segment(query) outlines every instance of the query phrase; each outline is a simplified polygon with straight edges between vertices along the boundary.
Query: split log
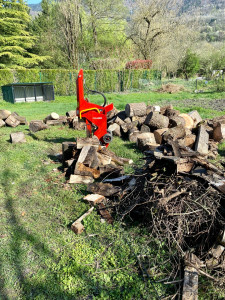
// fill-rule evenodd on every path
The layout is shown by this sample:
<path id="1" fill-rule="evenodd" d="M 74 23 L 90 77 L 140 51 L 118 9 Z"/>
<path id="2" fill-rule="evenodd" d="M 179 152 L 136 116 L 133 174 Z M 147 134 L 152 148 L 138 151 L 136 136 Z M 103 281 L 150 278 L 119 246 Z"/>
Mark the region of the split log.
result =
<path id="1" fill-rule="evenodd" d="M 76 111 L 77 110 L 73 110 L 66 112 L 66 116 L 72 118 L 76 117 L 77 116 Z"/>
<path id="2" fill-rule="evenodd" d="M 135 143 L 137 142 L 137 139 L 140 134 L 140 131 L 137 130 L 132 132 L 129 134 L 129 141 Z"/>
<path id="3" fill-rule="evenodd" d="M 62 145 L 62 159 L 64 167 L 65 167 L 65 162 L 68 160 L 72 158 L 74 159 L 76 154 L 77 152 L 78 154 L 78 150 L 76 148 L 76 142 L 63 142 Z"/>
<path id="4" fill-rule="evenodd" d="M 75 175 L 88 176 L 92 177 L 96 179 L 100 177 L 100 170 L 95 169 L 85 166 L 83 163 L 77 162 L 75 168 L 74 173 Z"/>
<path id="5" fill-rule="evenodd" d="M 181 173 L 185 172 L 186 173 L 190 172 L 193 168 L 194 166 L 194 162 L 192 161 L 188 158 L 180 158 L 179 161 L 176 162 L 177 168 L 177 173 L 178 173 L 182 172 Z"/>
<path id="6" fill-rule="evenodd" d="M 87 201 L 91 204 L 94 205 L 101 202 L 105 200 L 105 197 L 101 195 L 97 194 L 89 194 L 87 195 L 83 198 L 83 199 Z"/>
<path id="7" fill-rule="evenodd" d="M 7 110 L 0 110 L 0 119 L 4 120 L 8 118 L 11 114 L 11 112 Z"/>
<path id="8" fill-rule="evenodd" d="M 162 115 L 157 112 L 152 112 L 146 116 L 145 124 L 153 128 L 154 129 L 168 128 L 169 123 L 169 119 L 165 116 Z"/>
<path id="9" fill-rule="evenodd" d="M 218 245 L 216 246 L 209 251 L 209 255 L 210 253 L 214 258 L 219 259 L 222 254 L 224 251 L 225 247 L 221 245 Z"/>
<path id="10" fill-rule="evenodd" d="M 188 135 L 178 140 L 178 141 L 179 146 L 190 147 L 188 148 L 193 148 L 194 145 L 196 140 L 196 136 L 193 134 L 189 134 L 191 135 Z"/>
<path id="11" fill-rule="evenodd" d="M 70 123 L 70 127 L 74 128 L 76 130 L 86 130 L 86 122 L 82 120 L 78 120 L 78 118 L 74 118 Z"/>
<path id="12" fill-rule="evenodd" d="M 177 110 L 175 110 L 171 108 L 167 108 L 165 111 L 164 115 L 168 117 L 169 118 L 174 117 L 179 115 L 181 113 Z"/>
<path id="13" fill-rule="evenodd" d="M 156 142 L 155 138 L 154 133 L 150 133 L 150 132 L 148 133 L 140 133 L 137 138 L 137 147 L 140 149 L 144 150 L 146 149 L 145 147 L 147 143 L 151 143 L 156 144 Z"/>
<path id="14" fill-rule="evenodd" d="M 145 132 L 150 132 L 150 129 L 147 125 L 143 124 L 140 129 L 140 131 L 144 133 Z"/>
<path id="15" fill-rule="evenodd" d="M 140 116 L 145 116 L 146 114 L 147 108 L 146 103 L 142 102 L 143 103 L 134 103 L 126 104 L 125 108 L 125 112 L 127 117 Z"/>
<path id="16" fill-rule="evenodd" d="M 15 132 L 17 133 L 12 133 L 10 134 L 10 138 L 12 143 L 25 143 L 26 141 L 26 140 L 25 136 L 23 132 Z"/>
<path id="17" fill-rule="evenodd" d="M 102 166 L 100 164 L 99 168 L 101 176 L 106 176 L 108 177 L 113 176 L 113 177 L 122 175 L 124 174 L 124 170 L 123 167 L 117 166 L 110 164 Z"/>
<path id="18" fill-rule="evenodd" d="M 116 113 L 117 115 L 119 111 L 114 107 L 111 111 L 107 112 L 107 120 L 111 120 L 110 119 L 116 116 Z"/>
<path id="19" fill-rule="evenodd" d="M 195 110 L 188 113 L 188 115 L 193 119 L 194 123 L 194 127 L 196 127 L 198 123 L 202 121 L 202 119 L 197 110 Z"/>
<path id="20" fill-rule="evenodd" d="M 71 174 L 69 181 L 69 183 L 74 184 L 89 184 L 94 182 L 94 181 L 93 177 L 89 176 L 85 176 L 75 175 Z"/>
<path id="21" fill-rule="evenodd" d="M 39 120 L 33 120 L 35 121 L 31 121 L 29 125 L 29 130 L 33 132 L 37 132 L 48 128 L 48 127 L 43 121 Z"/>
<path id="22" fill-rule="evenodd" d="M 207 155 L 208 153 L 209 134 L 206 131 L 204 125 L 201 125 L 199 128 L 195 146 L 195 151 L 199 152 L 200 154 Z"/>
<path id="23" fill-rule="evenodd" d="M 108 127 L 108 130 L 110 130 L 114 136 L 119 136 L 120 138 L 121 135 L 120 126 L 116 123 L 113 124 Z"/>
<path id="24" fill-rule="evenodd" d="M 82 222 L 82 220 L 86 217 L 93 211 L 94 207 L 91 208 L 84 214 L 79 218 L 71 225 L 71 229 L 77 234 L 79 234 L 83 232 L 84 231 L 84 227 L 81 222 Z"/>
<path id="25" fill-rule="evenodd" d="M 81 149 L 85 146 L 87 145 L 96 147 L 97 148 L 99 147 L 100 143 L 97 137 L 95 136 L 91 137 L 93 138 L 77 138 L 76 141 L 77 145 L 77 149 Z"/>
<path id="26" fill-rule="evenodd" d="M 161 144 L 162 144 L 163 138 L 163 134 L 169 129 L 167 128 L 161 128 L 163 129 L 158 129 L 154 131 L 154 135 L 156 143 Z"/>
<path id="27" fill-rule="evenodd" d="M 137 123 L 137 121 L 133 121 L 130 123 L 124 123 L 121 127 L 123 133 L 130 133 L 137 130 L 138 121 Z"/>
<path id="28" fill-rule="evenodd" d="M 184 276 L 183 287 L 182 300 L 197 300 L 198 298 L 198 269 L 193 266 L 194 264 L 190 266 L 190 265 L 193 261 L 194 260 L 198 258 L 193 254 L 190 254 L 190 258 L 186 258 L 188 257 L 186 255 L 185 262 Z"/>
<path id="29" fill-rule="evenodd" d="M 223 124 L 219 122 L 215 123 L 213 130 L 213 138 L 214 140 L 219 142 L 220 141 L 223 139 L 225 139 L 225 124 Z"/>
<path id="30" fill-rule="evenodd" d="M 176 140 L 180 138 L 183 138 L 185 135 L 186 134 L 185 129 L 183 126 L 176 126 L 178 127 L 169 128 L 163 135 L 163 139 L 166 141 L 170 140 L 168 139 L 175 140 Z"/>
<path id="31" fill-rule="evenodd" d="M 6 125 L 7 125 L 14 128 L 18 126 L 20 123 L 16 118 L 11 115 L 5 120 Z"/>
<path id="32" fill-rule="evenodd" d="M 92 146 L 90 146 L 90 147 L 86 156 L 86 157 L 83 162 L 84 165 L 91 168 L 97 169 L 100 163 L 97 155 L 97 151 L 96 147 Z"/>
<path id="33" fill-rule="evenodd" d="M 108 224 L 113 224 L 113 220 L 114 221 L 111 215 L 107 209 L 106 209 L 105 205 L 102 202 L 98 203 L 99 214 L 100 213 L 102 217 L 102 218 L 106 220 Z"/>
<path id="34" fill-rule="evenodd" d="M 121 118 L 117 116 L 114 122 L 120 126 L 121 126 L 126 123 L 121 119 Z"/>
<path id="35" fill-rule="evenodd" d="M 103 148 L 99 150 L 99 153 L 107 155 L 111 157 L 112 161 L 113 162 L 117 165 L 123 166 L 125 164 L 131 164 L 134 162 L 130 159 L 124 158 L 116 156 L 114 152 L 110 151 L 109 149 Z"/>
<path id="36" fill-rule="evenodd" d="M 131 123 L 132 121 L 130 117 L 128 117 L 123 121 L 126 123 Z"/>
<path id="37" fill-rule="evenodd" d="M 109 156 L 102 153 L 97 153 L 97 156 L 99 161 L 99 165 L 101 165 L 105 166 L 110 164 L 112 160 L 113 159 Z"/>
<path id="38" fill-rule="evenodd" d="M 137 122 L 137 125 L 140 126 L 144 124 L 146 117 L 146 116 L 141 117 L 137 116 L 133 116 L 135 117 L 132 117 L 132 121 L 135 122 Z"/>
<path id="39" fill-rule="evenodd" d="M 68 168 L 72 166 L 74 164 L 75 166 L 75 159 L 71 158 L 73 159 L 66 160 L 64 163 L 66 168 Z"/>
<path id="40" fill-rule="evenodd" d="M 4 121 L 1 119 L 0 120 L 0 128 L 5 126 L 6 125 Z"/>
<path id="41" fill-rule="evenodd" d="M 187 114 L 183 113 L 178 116 L 182 117 L 185 121 L 185 127 L 189 129 L 192 129 L 194 126 L 194 122 L 191 116 L 190 116 Z"/>
<path id="42" fill-rule="evenodd" d="M 169 121 L 169 125 L 170 129 L 172 127 L 181 126 L 185 127 L 185 122 L 184 118 L 183 118 L 179 116 L 174 116 L 170 118 Z"/>
<path id="43" fill-rule="evenodd" d="M 121 188 L 108 183 L 104 183 L 100 182 L 101 183 L 93 183 L 88 185 L 87 190 L 89 192 L 96 193 L 102 195 L 106 197 L 109 197 L 118 194 L 121 190 Z"/>
<path id="44" fill-rule="evenodd" d="M 15 112 L 11 114 L 14 118 L 20 122 L 20 125 L 27 125 L 28 123 L 25 117 L 21 116 L 20 116 Z"/>
<path id="45" fill-rule="evenodd" d="M 79 163 L 83 163 L 87 157 L 87 161 L 88 160 L 87 156 L 88 156 L 89 151 L 91 147 L 91 145 L 85 145 L 82 149 L 81 151 L 77 162 Z"/>

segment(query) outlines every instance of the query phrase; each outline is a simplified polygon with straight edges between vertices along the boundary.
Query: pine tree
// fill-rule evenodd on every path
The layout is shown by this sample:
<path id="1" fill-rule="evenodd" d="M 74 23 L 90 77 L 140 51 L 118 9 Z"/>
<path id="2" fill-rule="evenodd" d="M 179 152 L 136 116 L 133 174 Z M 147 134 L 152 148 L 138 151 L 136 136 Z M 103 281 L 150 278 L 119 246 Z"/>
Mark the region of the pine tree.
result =
<path id="1" fill-rule="evenodd" d="M 32 67 L 48 58 L 31 53 L 31 50 L 35 42 L 35 37 L 30 34 L 28 30 L 28 26 L 31 20 L 29 13 L 29 9 L 23 0 L 0 0 L 0 68 L 15 68 L 15 69 L 28 67 Z"/>

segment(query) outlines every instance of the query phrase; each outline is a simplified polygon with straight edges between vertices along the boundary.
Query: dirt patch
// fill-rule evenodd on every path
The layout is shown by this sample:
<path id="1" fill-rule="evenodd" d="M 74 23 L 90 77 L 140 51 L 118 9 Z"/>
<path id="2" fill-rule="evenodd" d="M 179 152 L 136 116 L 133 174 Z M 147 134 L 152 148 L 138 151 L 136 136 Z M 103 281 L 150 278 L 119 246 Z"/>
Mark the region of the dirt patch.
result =
<path id="1" fill-rule="evenodd" d="M 162 87 L 156 91 L 160 92 L 171 93 L 169 94 L 176 93 L 182 91 L 184 91 L 184 87 L 182 85 L 170 84 L 165 84 L 167 85 L 162 85 Z"/>
<path id="2" fill-rule="evenodd" d="M 164 100 L 159 104 L 162 105 L 171 104 L 176 107 L 200 107 L 213 110 L 220 111 L 224 111 L 225 109 L 225 99 L 206 99 L 202 98 L 204 99 L 193 99 L 175 100 Z"/>

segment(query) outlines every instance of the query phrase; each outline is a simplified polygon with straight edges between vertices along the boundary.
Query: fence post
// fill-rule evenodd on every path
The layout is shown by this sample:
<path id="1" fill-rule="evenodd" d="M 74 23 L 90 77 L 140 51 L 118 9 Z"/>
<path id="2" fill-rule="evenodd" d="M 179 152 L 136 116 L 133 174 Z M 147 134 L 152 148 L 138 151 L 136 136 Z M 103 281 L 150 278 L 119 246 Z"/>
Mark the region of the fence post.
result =
<path id="1" fill-rule="evenodd" d="M 42 82 L 42 72 L 40 70 L 39 74 L 40 82 Z"/>

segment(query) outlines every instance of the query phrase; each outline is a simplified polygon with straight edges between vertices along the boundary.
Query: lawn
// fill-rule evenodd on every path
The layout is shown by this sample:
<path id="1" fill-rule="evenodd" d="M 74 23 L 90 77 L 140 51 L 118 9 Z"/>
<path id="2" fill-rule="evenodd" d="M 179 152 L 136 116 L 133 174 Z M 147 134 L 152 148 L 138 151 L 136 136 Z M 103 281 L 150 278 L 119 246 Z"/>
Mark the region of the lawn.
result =
<path id="1" fill-rule="evenodd" d="M 163 284 L 161 280 L 164 276 L 164 268 L 170 268 L 164 264 L 168 256 L 162 244 L 152 239 L 150 234 L 135 223 L 120 223 L 118 219 L 113 226 L 103 223 L 96 211 L 84 220 L 85 232 L 77 237 L 70 229 L 70 224 L 87 210 L 89 206 L 81 199 L 87 194 L 85 186 L 66 184 L 64 175 L 61 170 L 61 163 L 58 159 L 58 155 L 61 151 L 61 142 L 66 141 L 74 141 L 77 136 L 85 136 L 84 131 L 79 132 L 64 126 L 58 126 L 33 134 L 29 132 L 28 126 L 20 126 L 14 129 L 7 127 L 0 129 L 0 260 L 0 299 L 160 299 L 176 292 L 176 286 Z M 177 101 L 176 108 L 186 111 L 192 109 L 184 107 L 185 99 L 205 99 L 205 102 L 225 98 L 225 93 L 215 93 L 195 94 L 187 92 L 175 94 L 150 93 L 111 94 L 107 95 L 109 102 L 113 102 L 118 109 L 123 109 L 127 102 L 148 102 L 152 104 Z M 76 96 L 58 96 L 55 101 L 46 103 L 38 103 L 10 104 L 0 100 L 0 109 L 8 109 L 26 117 L 28 121 L 36 119 L 42 119 L 53 111 L 63 115 L 68 111 L 76 108 Z M 131 158 L 138 164 L 143 156 L 132 143 L 115 137 L 109 149 L 124 157 Z M 202 279 L 200 291 L 200 299 L 210 299 L 215 296 L 215 299 L 223 299 L 224 295 L 222 291 L 215 292 L 210 283 Z M 12 145 L 9 141 L 10 132 L 24 131 L 27 143 Z M 148 259 L 151 277 L 143 276 L 138 263 L 137 256 L 144 256 Z M 198 108 L 203 117 L 210 117 L 225 114 L 225 111 L 213 110 L 206 108 Z M 102 100 L 95 96 L 90 96 L 90 100 L 100 104 Z"/>

